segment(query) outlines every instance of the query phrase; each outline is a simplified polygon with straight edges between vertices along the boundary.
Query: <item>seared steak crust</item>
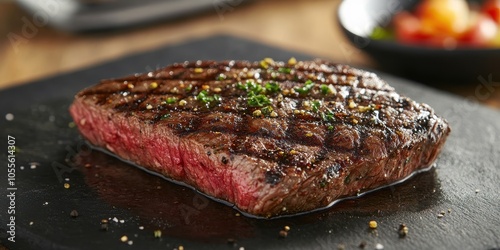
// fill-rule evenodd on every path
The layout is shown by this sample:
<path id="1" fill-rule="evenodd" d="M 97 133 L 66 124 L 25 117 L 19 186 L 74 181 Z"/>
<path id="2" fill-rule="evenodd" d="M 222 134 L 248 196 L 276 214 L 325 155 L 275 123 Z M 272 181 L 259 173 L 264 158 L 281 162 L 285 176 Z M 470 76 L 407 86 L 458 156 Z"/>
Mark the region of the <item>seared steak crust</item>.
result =
<path id="1" fill-rule="evenodd" d="M 178 181 L 184 182 L 207 194 L 234 204 L 239 210 L 253 215 L 266 217 L 303 212 L 324 207 L 340 198 L 353 195 L 402 180 L 415 171 L 430 166 L 436 158 L 450 131 L 448 124 L 436 115 L 428 105 L 420 104 L 396 93 L 393 88 L 372 73 L 325 61 L 279 62 L 266 59 L 259 62 L 237 61 L 202 61 L 174 64 L 147 74 L 139 74 L 123 78 L 103 81 L 78 93 L 70 111 L 83 136 L 93 145 L 107 149 L 122 158 Z"/>

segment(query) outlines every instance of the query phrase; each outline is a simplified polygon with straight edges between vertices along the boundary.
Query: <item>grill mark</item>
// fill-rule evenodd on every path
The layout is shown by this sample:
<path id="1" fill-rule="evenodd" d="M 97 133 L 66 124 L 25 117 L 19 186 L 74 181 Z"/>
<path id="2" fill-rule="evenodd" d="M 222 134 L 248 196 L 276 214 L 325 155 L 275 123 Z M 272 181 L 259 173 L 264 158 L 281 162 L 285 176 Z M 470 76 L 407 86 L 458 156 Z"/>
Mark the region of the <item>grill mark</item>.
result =
<path id="1" fill-rule="evenodd" d="M 279 141 L 273 141 L 272 146 L 275 150 L 267 150 L 251 151 L 244 147 L 243 143 L 249 138 L 257 138 L 258 141 L 262 138 L 252 135 L 238 135 L 231 145 L 228 145 L 227 149 L 229 153 L 235 155 L 239 154 L 262 159 L 270 162 L 277 163 L 277 166 L 296 167 L 312 167 L 319 164 L 323 161 L 329 159 L 319 157 L 320 152 L 314 152 L 314 156 L 311 158 L 318 159 L 322 159 L 319 161 L 317 161 L 313 164 L 304 159 L 304 154 L 298 154 L 294 155 L 290 154 L 291 149 L 295 148 L 299 145 L 300 146 L 304 146 L 304 145 L 291 143 L 287 142 L 283 144 L 283 141 L 280 145 Z M 193 134 L 200 133 L 207 133 L 202 131 L 197 131 Z M 308 154 L 313 150 L 308 150 L 306 154 Z M 283 152 L 284 154 L 280 156 L 280 152 Z M 215 146 L 215 148 L 221 148 L 219 147 Z M 332 150 L 328 151 L 331 152 Z"/>
<path id="2" fill-rule="evenodd" d="M 130 96 L 137 95 L 162 96 L 167 97 L 175 97 L 179 99 L 183 99 L 183 97 L 188 97 L 192 95 L 187 96 L 182 94 L 169 92 L 127 92 Z M 379 105 L 390 106 L 394 108 L 403 108 L 404 110 L 408 110 L 404 103 L 392 101 L 381 100 L 376 103 Z M 346 107 L 349 103 L 349 100 L 353 100 L 356 98 L 351 98 L 341 99 L 337 97 L 336 99 L 327 97 L 320 99 L 324 102 L 332 102 L 342 104 Z M 242 96 L 243 92 L 239 93 L 233 93 L 229 94 L 225 93 L 222 93 L 219 95 L 225 99 L 237 99 Z M 114 92 L 107 92 L 103 91 L 101 92 L 95 92 L 91 95 L 98 95 L 105 96 L 109 99 L 111 97 L 115 94 L 121 94 L 122 92 L 118 93 Z M 357 106 L 366 106 L 372 103 L 371 101 L 363 100 L 359 100 L 355 102 Z M 306 100 L 299 96 L 287 96 L 283 98 L 295 101 L 301 101 Z M 214 110 L 207 110 L 207 112 L 217 111 L 223 110 L 222 108 L 218 110 L 216 106 Z M 357 107 L 352 109 L 343 109 L 346 111 L 359 109 Z M 244 100 L 239 104 L 245 104 L 246 105 Z M 356 114 L 359 113 L 364 113 L 362 112 L 351 112 Z M 322 111 L 327 111 L 327 110 L 319 108 Z M 100 102 L 101 105 L 106 102 Z"/>
<path id="3" fill-rule="evenodd" d="M 120 112 L 135 111 L 146 111 L 149 109 L 140 108 L 140 104 L 150 96 L 155 96 L 176 97 L 180 100 L 184 95 L 180 94 L 164 93 L 137 92 L 139 93 L 130 93 L 130 98 L 134 98 L 135 105 L 130 105 L 130 103 L 125 103 L 111 107 Z M 355 117 L 361 119 L 360 123 L 371 123 L 365 119 L 371 118 L 371 112 L 361 112 L 355 108 L 356 109 L 350 109 L 346 107 L 348 103 L 349 98 L 340 101 L 338 98 L 332 99 L 325 98 L 323 102 L 330 102 L 343 104 L 343 107 L 339 110 L 335 110 L 335 113 L 345 113 L 345 115 L 358 115 Z M 98 105 L 104 105 L 105 103 L 113 98 L 123 98 L 119 93 L 113 92 L 103 92 L 94 93 L 94 96 L 101 96 L 96 98 Z M 391 99 L 389 100 L 380 100 L 376 103 L 390 107 L 404 109 L 413 108 L 403 104 L 406 98 L 402 98 L 403 102 L 397 102 Z M 201 107 L 198 113 L 205 112 L 212 112 L 216 111 L 226 113 L 236 113 L 240 114 L 240 110 L 229 109 L 223 105 L 220 105 L 211 109 L 204 109 Z M 313 114 L 306 119 L 304 119 L 290 114 L 286 117 L 292 117 L 295 119 L 304 120 L 321 121 L 321 117 L 317 114 L 319 113 L 309 112 Z M 161 106 L 160 110 L 170 109 L 177 110 L 177 109 L 186 111 L 189 109 L 170 104 L 173 106 L 167 105 L 165 107 Z M 230 95 L 223 95 L 223 98 L 228 99 L 226 98 L 237 100 L 238 93 L 233 93 Z M 291 97 L 287 96 L 290 102 L 294 101 L 303 100 L 301 97 Z M 330 108 L 324 107 L 320 107 L 320 112 L 326 112 Z M 238 104 L 244 107 L 246 105 L 243 98 Z M 357 104 L 361 105 L 367 105 L 370 101 L 364 101 Z M 384 113 L 380 113 L 380 117 L 384 117 Z M 378 93 L 372 93 L 374 97 Z M 389 99 L 389 96 L 384 96 Z M 158 110 L 158 107 L 153 108 Z M 280 119 L 281 117 L 275 118 L 276 119 Z"/>
<path id="4" fill-rule="evenodd" d="M 107 103 L 109 99 L 112 96 L 105 94 L 99 94 L 103 97 L 97 99 L 96 102 L 97 105 L 101 106 Z"/>
<path id="5" fill-rule="evenodd" d="M 328 126 L 334 126 L 341 124 L 350 124 L 344 120 L 336 119 L 332 121 L 326 122 L 317 117 L 310 117 L 306 119 L 303 119 L 299 117 L 293 116 L 286 116 L 288 117 L 265 118 L 257 118 L 260 119 L 273 119 L 282 121 L 286 121 L 289 125 L 289 126 L 294 123 L 301 124 L 305 122 L 313 123 L 318 126 L 324 126 L 326 131 Z M 191 114 L 199 116 L 203 116 L 211 113 L 206 112 L 188 112 L 185 110 L 175 109 L 177 110 L 169 110 L 166 112 L 161 112 L 157 114 L 160 115 L 179 113 L 185 112 Z M 381 124 L 374 124 L 370 122 L 366 122 L 366 120 L 361 120 L 364 122 L 359 122 L 354 126 L 377 127 L 385 127 Z M 243 133 L 248 133 L 247 127 L 247 124 L 243 124 L 237 129 Z M 223 114 L 239 114 L 236 112 L 231 112 L 220 110 L 216 112 Z M 249 120 L 254 118 L 249 115 L 245 115 L 244 117 Z M 147 110 L 134 110 L 136 112 L 145 111 Z"/>
<path id="6" fill-rule="evenodd" d="M 318 113 L 314 113 L 311 115 L 303 116 L 290 114 L 285 116 L 279 116 L 275 118 L 262 118 L 265 119 L 273 119 L 281 121 L 286 120 L 287 124 L 292 125 L 296 123 L 313 122 L 317 125 L 327 126 L 331 125 L 334 126 L 341 124 L 350 123 L 343 117 L 348 117 L 353 115 L 357 115 L 358 122 L 355 126 L 378 127 L 385 127 L 384 123 L 375 124 L 370 120 L 373 114 L 370 112 L 365 113 L 353 112 L 347 109 L 343 109 L 338 112 L 334 109 L 333 111 L 337 118 L 332 121 L 325 122 Z M 141 105 L 149 96 L 144 94 L 136 96 L 136 98 L 126 103 L 120 104 L 113 107 L 116 111 L 128 113 L 133 112 L 143 112 L 150 111 L 152 112 L 156 111 L 160 116 L 168 113 L 172 114 L 178 112 L 184 112 L 187 114 L 194 114 L 198 116 L 205 116 L 211 113 L 216 112 L 220 113 L 223 115 L 232 115 L 241 116 L 242 114 L 238 110 L 221 108 L 209 109 L 199 109 L 199 111 L 195 112 L 187 108 L 177 107 L 173 107 L 156 108 L 149 110 L 146 108 L 140 108 Z M 243 116 L 249 121 L 257 118 L 250 117 L 249 114 Z M 248 132 L 244 127 L 238 129 Z M 382 113 L 379 117 L 383 117 Z M 386 120 L 390 118 L 382 118 Z M 402 121 L 405 118 L 401 118 Z M 413 127 L 407 127 L 410 129 Z"/>
<path id="7" fill-rule="evenodd" d="M 343 77 L 341 76 L 351 77 L 355 77 L 357 81 L 341 82 L 334 82 L 328 81 L 324 84 L 334 84 L 338 86 L 351 86 L 360 89 L 367 89 L 388 92 L 392 91 L 392 88 L 388 87 L 387 84 L 382 84 L 383 87 L 386 87 L 390 89 L 383 89 L 376 87 L 367 87 L 369 86 L 360 87 L 358 83 L 362 83 L 365 78 L 363 76 L 355 75 L 354 73 L 338 72 L 328 72 L 324 70 L 296 70 L 296 74 L 300 74 L 302 76 L 297 79 L 286 79 L 285 81 L 293 81 L 299 84 L 303 84 L 309 79 L 302 77 L 308 74 L 315 74 L 313 75 L 323 74 L 325 79 L 329 79 L 332 76 Z M 178 70 L 180 68 L 168 68 L 158 71 L 154 71 L 151 77 L 146 74 L 139 76 L 133 76 L 100 82 L 103 83 L 109 83 L 109 81 L 121 82 L 126 81 L 133 81 L 137 82 L 138 80 L 145 81 L 171 80 L 184 81 L 200 81 L 200 84 L 213 81 L 216 82 L 216 80 L 205 79 L 184 77 L 180 79 L 181 76 L 191 72 L 187 70 L 193 70 L 198 67 L 183 67 L 182 70 L 169 77 L 156 77 L 155 74 L 163 73 L 167 73 L 174 70 Z M 201 69 L 219 69 L 215 74 L 228 73 L 223 68 L 228 66 L 222 65 L 217 68 L 206 67 Z M 284 81 L 270 77 L 260 78 L 264 81 L 273 81 L 282 82 Z M 253 70 L 260 69 L 257 65 L 252 65 L 250 69 Z M 253 77 L 242 77 L 243 80 L 253 79 Z M 236 68 L 233 67 L 232 70 L 242 69 L 246 67 Z M 280 75 L 291 76 L 290 74 L 286 74 L 280 73 Z M 266 72 L 263 76 L 271 76 Z M 280 67 L 275 67 L 271 70 L 276 70 Z M 231 78 L 227 80 L 235 80 Z"/>
<path id="8" fill-rule="evenodd" d="M 296 119 L 290 119 L 287 121 L 289 125 L 286 133 L 286 137 L 288 141 L 298 144 L 302 145 L 311 146 L 324 146 L 324 140 L 327 134 L 328 130 L 326 125 L 319 123 L 307 123 L 315 126 L 320 127 L 321 132 L 324 132 L 325 136 L 321 141 L 314 140 L 313 138 L 308 138 L 304 135 L 308 131 L 302 131 L 299 127 L 305 123 L 303 123 Z M 341 121 L 336 121 L 332 126 L 336 125 Z M 311 137 L 316 136 L 314 133 Z M 299 135 L 300 132 L 304 133 Z"/>
<path id="9" fill-rule="evenodd" d="M 246 126 L 251 118 L 251 117 L 246 116 L 236 125 L 231 128 L 233 129 L 226 129 L 222 127 L 215 127 L 204 129 L 200 128 L 200 124 L 204 121 L 205 116 L 198 116 L 196 115 L 191 117 L 184 123 L 189 125 L 185 127 L 177 122 L 172 123 L 167 121 L 168 126 L 175 130 L 177 135 L 181 137 L 185 137 L 189 135 L 200 133 L 218 132 L 223 133 L 229 136 L 234 135 L 237 137 L 233 141 L 233 145 L 229 147 L 231 152 L 239 152 L 238 147 L 241 146 L 241 142 L 245 141 L 247 137 L 261 138 L 266 139 L 276 139 L 273 135 L 259 134 L 250 134 Z M 275 141 L 278 142 L 282 142 L 280 147 L 277 143 L 276 145 L 281 148 L 286 147 L 290 147 L 291 145 L 316 146 L 324 148 L 329 145 L 332 138 L 332 135 L 335 131 L 328 130 L 326 125 L 318 123 L 313 125 L 320 126 L 325 135 L 320 143 L 309 140 L 302 140 L 295 134 L 291 132 L 287 132 L 286 137 Z M 356 129 L 360 134 L 360 145 L 364 139 L 364 131 L 374 128 L 372 126 L 356 125 Z M 304 124 L 291 119 L 288 119 L 292 132 L 296 125 Z M 333 146 L 331 150 L 345 152 L 351 149 L 344 149 L 343 147 Z M 335 121 L 334 127 L 341 125 L 347 125 L 342 121 Z M 161 117 L 160 113 L 156 118 Z M 383 126 L 377 129 L 384 129 Z M 359 146 L 358 144 L 355 148 Z"/>
<path id="10" fill-rule="evenodd" d="M 242 143 L 249 137 L 258 137 L 253 135 L 239 135 L 232 145 L 229 145 L 227 149 L 231 155 L 237 155 L 239 154 L 262 159 L 269 162 L 276 163 L 276 168 L 293 168 L 298 167 L 305 170 L 310 170 L 314 169 L 325 161 L 330 161 L 336 162 L 340 159 L 334 159 L 326 158 L 325 155 L 332 152 L 346 152 L 343 150 L 331 149 L 329 150 L 323 147 L 318 151 L 313 153 L 312 159 L 315 161 L 312 163 L 303 158 L 303 154 L 293 155 L 290 154 L 291 149 L 296 148 L 298 144 L 280 141 L 273 141 L 273 145 L 276 149 L 271 151 L 267 150 L 262 150 L 255 152 L 249 151 L 246 147 L 242 147 Z M 206 133 L 206 131 L 196 131 L 192 134 L 201 134 Z M 221 146 L 212 146 L 220 151 Z M 284 156 L 280 156 L 279 152 L 284 152 Z M 309 149 L 306 154 L 313 152 Z"/>
<path id="11" fill-rule="evenodd" d="M 144 94 L 145 95 L 140 95 L 132 100 L 131 102 L 128 102 L 114 106 L 113 109 L 114 109 L 119 112 L 126 113 L 130 113 L 135 111 L 139 111 L 138 109 L 142 102 L 146 100 L 148 97 L 148 96 Z"/>
<path id="12" fill-rule="evenodd" d="M 163 81 L 167 81 L 178 82 L 183 81 L 200 82 L 197 84 L 203 84 L 215 82 L 222 82 L 226 81 L 231 83 L 235 80 L 241 81 L 252 80 L 256 79 L 252 77 L 239 77 L 239 79 L 235 79 L 231 78 L 224 80 L 211 80 L 195 78 L 182 78 L 182 80 L 174 78 L 158 78 L 152 77 L 150 78 L 141 79 L 141 80 L 148 81 L 156 81 L 160 80 Z M 381 89 L 376 87 L 360 86 L 358 84 L 354 85 L 348 82 L 336 82 L 326 81 L 321 84 L 332 84 L 338 86 L 346 86 L 353 87 L 359 89 L 364 89 L 380 91 L 387 92 L 391 92 L 391 89 Z M 294 82 L 298 88 L 301 86 L 309 79 L 299 78 L 298 80 L 292 79 L 287 79 L 283 80 L 270 78 L 259 78 L 264 82 L 268 82 L 270 81 L 279 83 L 290 82 Z M 326 75 L 325 79 L 326 78 L 334 74 Z M 311 74 L 315 74 L 319 72 L 311 72 Z M 217 73 L 223 73 L 222 71 Z"/>
<path id="13" fill-rule="evenodd" d="M 145 81 L 170 81 L 180 83 L 178 82 L 184 81 L 199 82 L 200 85 L 215 82 L 223 82 L 225 81 L 233 83 L 233 80 L 237 80 L 243 82 L 247 80 L 253 80 L 256 78 L 250 77 L 239 77 L 239 79 L 235 79 L 231 78 L 224 80 L 211 80 L 195 78 L 185 78 L 179 79 L 178 77 L 174 78 L 158 77 L 149 77 L 142 79 L 138 79 Z M 355 85 L 351 84 L 348 82 L 337 82 L 325 81 L 320 84 L 331 84 L 337 86 L 346 86 L 353 87 L 357 89 L 363 89 L 386 92 L 391 92 L 391 89 L 380 89 L 382 88 L 364 86 L 362 87 L 357 84 Z M 269 82 L 270 81 L 279 83 L 290 82 L 296 83 L 297 88 L 301 86 L 309 79 L 305 78 L 291 79 L 287 79 L 283 80 L 270 78 L 258 78 L 265 82 Z M 338 75 L 336 74 L 332 74 L 330 75 L 326 75 L 325 79 L 332 75 Z M 116 82 L 122 82 L 121 78 L 116 80 Z M 311 74 L 316 74 L 319 72 L 311 72 Z M 219 74 L 225 72 L 218 72 Z M 345 76 L 350 76 L 349 74 Z"/>

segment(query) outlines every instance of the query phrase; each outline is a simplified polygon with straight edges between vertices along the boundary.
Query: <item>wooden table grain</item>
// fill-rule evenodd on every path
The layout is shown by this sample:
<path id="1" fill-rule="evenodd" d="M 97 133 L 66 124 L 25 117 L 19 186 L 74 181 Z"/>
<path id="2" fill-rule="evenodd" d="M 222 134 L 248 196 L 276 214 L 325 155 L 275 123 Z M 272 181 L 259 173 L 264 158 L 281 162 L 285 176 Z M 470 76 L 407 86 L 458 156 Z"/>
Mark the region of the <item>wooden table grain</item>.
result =
<path id="1" fill-rule="evenodd" d="M 0 3 L 0 89 L 14 86 L 34 80 L 91 65 L 132 53 L 150 50 L 155 48 L 217 33 L 227 33 L 287 49 L 306 53 L 338 62 L 364 67 L 377 68 L 372 60 L 350 44 L 343 35 L 336 22 L 336 10 L 340 0 L 256 0 L 248 4 L 238 5 L 218 13 L 215 9 L 201 15 L 171 22 L 163 22 L 144 27 L 124 30 L 82 34 L 74 34 L 55 30 L 45 26 L 36 26 L 30 30 L 26 29 L 26 23 L 34 17 L 11 2 Z M 500 109 L 500 85 L 486 88 L 479 82 L 466 85 L 441 85 L 441 89 L 466 97 L 478 100 L 491 107 Z M 479 90 L 482 98 L 473 98 L 478 96 Z"/>

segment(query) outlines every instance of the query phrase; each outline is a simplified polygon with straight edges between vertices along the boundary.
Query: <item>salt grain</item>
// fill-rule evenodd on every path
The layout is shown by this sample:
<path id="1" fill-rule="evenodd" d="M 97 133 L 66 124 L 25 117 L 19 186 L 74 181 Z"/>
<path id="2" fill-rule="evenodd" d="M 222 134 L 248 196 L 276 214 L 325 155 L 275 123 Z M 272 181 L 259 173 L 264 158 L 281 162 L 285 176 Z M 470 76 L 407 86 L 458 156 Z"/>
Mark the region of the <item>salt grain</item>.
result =
<path id="1" fill-rule="evenodd" d="M 8 113 L 5 115 L 5 119 L 8 121 L 12 121 L 14 119 L 14 115 L 10 113 Z"/>

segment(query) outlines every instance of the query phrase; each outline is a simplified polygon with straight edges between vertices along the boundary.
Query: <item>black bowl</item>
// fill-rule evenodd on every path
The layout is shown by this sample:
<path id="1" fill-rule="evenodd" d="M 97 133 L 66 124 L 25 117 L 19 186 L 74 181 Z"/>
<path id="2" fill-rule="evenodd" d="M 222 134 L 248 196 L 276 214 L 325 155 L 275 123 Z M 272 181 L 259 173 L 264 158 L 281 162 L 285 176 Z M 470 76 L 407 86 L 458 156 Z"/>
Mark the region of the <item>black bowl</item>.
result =
<path id="1" fill-rule="evenodd" d="M 370 35 L 376 26 L 387 25 L 395 14 L 402 10 L 412 10 L 419 1 L 415 0 L 343 0 L 338 9 L 338 21 L 343 31 L 353 45 L 367 53 L 379 64 L 380 68 L 391 73 L 429 83 L 478 83 L 480 78 L 489 79 L 490 75 L 494 79 L 500 79 L 500 49 L 490 48 L 460 48 L 449 50 L 402 44 L 395 41 L 370 39 Z"/>

